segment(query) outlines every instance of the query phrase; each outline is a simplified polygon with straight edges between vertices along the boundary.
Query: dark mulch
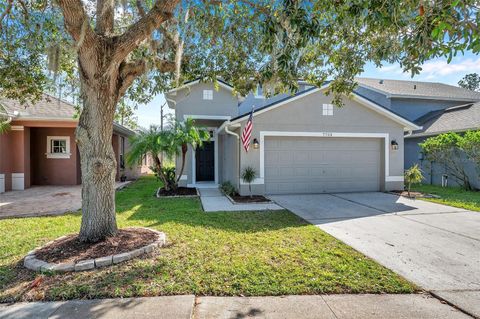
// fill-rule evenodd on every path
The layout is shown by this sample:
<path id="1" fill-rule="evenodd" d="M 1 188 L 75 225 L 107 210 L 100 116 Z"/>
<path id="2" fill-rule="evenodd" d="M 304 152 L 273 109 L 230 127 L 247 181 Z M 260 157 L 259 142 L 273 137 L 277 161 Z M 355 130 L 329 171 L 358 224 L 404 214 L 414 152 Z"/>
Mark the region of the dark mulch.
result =
<path id="1" fill-rule="evenodd" d="M 413 198 L 440 198 L 440 196 L 436 195 L 413 191 L 410 192 L 410 196 L 408 196 L 408 192 L 406 191 L 393 191 L 391 192 L 401 196 Z"/>
<path id="2" fill-rule="evenodd" d="M 171 190 L 167 191 L 165 189 L 161 188 L 158 193 L 159 196 L 192 196 L 192 195 L 196 196 L 197 194 L 196 188 L 183 187 L 179 187 L 175 190 Z"/>
<path id="3" fill-rule="evenodd" d="M 261 195 L 253 195 L 252 197 L 248 196 L 241 196 L 238 194 L 235 195 L 230 197 L 236 202 L 239 203 L 267 203 L 271 202 L 270 200 Z"/>
<path id="4" fill-rule="evenodd" d="M 52 263 L 75 262 L 82 260 L 91 259 L 113 255 L 130 251 L 147 245 L 154 242 L 158 237 L 157 233 L 146 229 L 136 228 L 127 228 L 119 230 L 116 236 L 108 238 L 102 241 L 94 243 L 88 243 L 80 242 L 77 235 L 70 235 L 49 245 L 42 248 L 35 253 L 36 258 Z"/>

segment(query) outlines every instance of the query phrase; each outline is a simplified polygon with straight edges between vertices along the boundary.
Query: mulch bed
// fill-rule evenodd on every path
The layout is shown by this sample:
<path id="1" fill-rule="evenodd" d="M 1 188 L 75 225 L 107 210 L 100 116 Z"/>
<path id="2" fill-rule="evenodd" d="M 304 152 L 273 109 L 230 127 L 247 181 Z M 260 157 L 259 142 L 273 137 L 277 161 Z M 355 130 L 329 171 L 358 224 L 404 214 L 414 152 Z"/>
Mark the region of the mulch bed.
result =
<path id="1" fill-rule="evenodd" d="M 229 197 L 233 200 L 238 203 L 270 203 L 271 201 L 263 196 L 261 195 L 253 195 L 252 197 L 248 196 L 241 196 L 238 194 L 234 195 Z"/>
<path id="2" fill-rule="evenodd" d="M 196 196 L 197 194 L 196 188 L 183 187 L 179 187 L 175 190 L 171 190 L 167 191 L 166 190 L 162 188 L 158 191 L 158 195 L 161 196 Z"/>
<path id="3" fill-rule="evenodd" d="M 398 191 L 392 191 L 390 192 L 396 194 L 400 196 L 409 197 L 408 192 L 406 191 L 402 191 L 396 190 Z M 411 198 L 422 197 L 424 196 L 424 194 L 420 192 L 416 192 L 412 191 L 411 190 L 410 195 Z"/>
<path id="4" fill-rule="evenodd" d="M 158 239 L 158 234 L 150 230 L 138 228 L 128 228 L 119 230 L 116 236 L 108 238 L 102 241 L 94 243 L 88 243 L 80 242 L 77 235 L 70 235 L 42 248 L 35 252 L 36 258 L 51 263 L 60 263 L 77 262 L 81 260 L 93 259 L 122 253 L 141 248 L 154 242 Z"/>

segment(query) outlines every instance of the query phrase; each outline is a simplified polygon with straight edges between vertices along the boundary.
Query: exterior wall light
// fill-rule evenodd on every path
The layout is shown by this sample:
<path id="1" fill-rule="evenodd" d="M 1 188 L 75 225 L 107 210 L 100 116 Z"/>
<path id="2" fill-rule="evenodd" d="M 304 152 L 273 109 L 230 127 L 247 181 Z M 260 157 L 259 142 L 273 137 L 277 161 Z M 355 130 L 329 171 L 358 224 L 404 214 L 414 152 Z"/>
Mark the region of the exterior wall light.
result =
<path id="1" fill-rule="evenodd" d="M 396 151 L 397 150 L 399 149 L 399 146 L 397 142 L 395 141 L 397 140 L 392 140 L 391 143 L 391 149 Z"/>
<path id="2" fill-rule="evenodd" d="M 257 139 L 255 138 L 254 137 L 253 144 L 254 149 L 259 149 L 259 143 Z"/>

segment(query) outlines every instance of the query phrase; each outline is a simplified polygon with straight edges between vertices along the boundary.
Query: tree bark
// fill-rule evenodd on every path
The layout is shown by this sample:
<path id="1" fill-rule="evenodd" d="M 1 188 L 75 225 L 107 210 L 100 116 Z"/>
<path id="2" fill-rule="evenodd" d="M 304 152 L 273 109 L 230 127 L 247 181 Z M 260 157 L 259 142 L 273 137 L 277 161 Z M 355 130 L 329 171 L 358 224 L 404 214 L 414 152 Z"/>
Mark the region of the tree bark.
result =
<path id="1" fill-rule="evenodd" d="M 81 241 L 88 242 L 95 242 L 116 234 L 117 230 L 115 211 L 115 179 L 117 163 L 112 145 L 113 123 L 116 104 L 118 99 L 116 94 L 112 94 L 113 89 L 111 85 L 112 81 L 108 81 L 108 77 L 97 80 L 87 80 L 81 76 L 84 99 L 84 105 L 76 132 L 76 138 L 80 154 L 82 178 L 82 222 L 79 236 Z"/>
<path id="2" fill-rule="evenodd" d="M 179 182 L 184 170 L 185 163 L 186 159 L 186 154 L 188 150 L 188 145 L 186 144 L 182 144 L 182 163 L 179 175 L 176 181 L 178 185 L 178 181 Z"/>

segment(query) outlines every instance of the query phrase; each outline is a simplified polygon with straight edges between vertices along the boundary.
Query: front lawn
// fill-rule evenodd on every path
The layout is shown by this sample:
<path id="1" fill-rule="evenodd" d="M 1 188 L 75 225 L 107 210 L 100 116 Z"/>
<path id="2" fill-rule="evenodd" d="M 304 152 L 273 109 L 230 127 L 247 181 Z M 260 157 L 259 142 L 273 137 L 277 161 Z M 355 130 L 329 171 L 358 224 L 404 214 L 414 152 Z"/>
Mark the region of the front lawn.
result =
<path id="1" fill-rule="evenodd" d="M 49 274 L 32 284 L 37 275 L 21 267 L 22 257 L 31 249 L 62 235 L 79 231 L 80 217 L 78 213 L 64 216 L 0 220 L 0 301 L 17 300 L 50 300 L 183 294 L 212 295 L 265 295 L 339 293 L 413 293 L 416 288 L 409 282 L 287 211 L 273 212 L 249 212 L 203 213 L 198 199 L 157 199 L 152 196 L 158 184 L 153 177 L 145 177 L 117 194 L 117 215 L 119 226 L 142 226 L 154 228 L 165 232 L 171 245 L 162 249 L 160 254 L 98 270 L 78 273 L 58 274 Z"/>
<path id="2" fill-rule="evenodd" d="M 433 202 L 474 211 L 480 211 L 480 192 L 476 191 L 467 191 L 462 188 L 456 187 L 443 187 L 435 185 L 430 185 L 423 184 L 419 185 L 412 186 L 412 190 L 424 193 L 432 194 L 440 196 L 440 198 L 420 198 L 420 199 Z"/>

